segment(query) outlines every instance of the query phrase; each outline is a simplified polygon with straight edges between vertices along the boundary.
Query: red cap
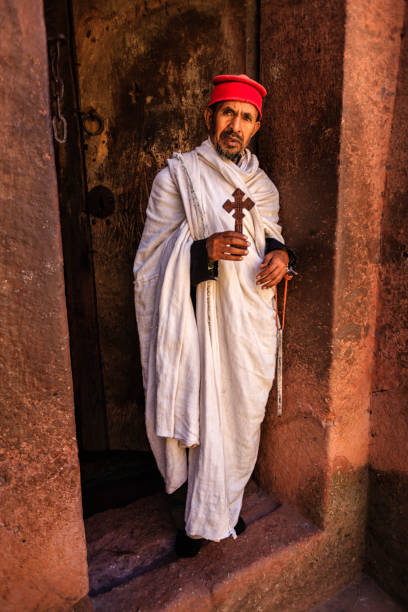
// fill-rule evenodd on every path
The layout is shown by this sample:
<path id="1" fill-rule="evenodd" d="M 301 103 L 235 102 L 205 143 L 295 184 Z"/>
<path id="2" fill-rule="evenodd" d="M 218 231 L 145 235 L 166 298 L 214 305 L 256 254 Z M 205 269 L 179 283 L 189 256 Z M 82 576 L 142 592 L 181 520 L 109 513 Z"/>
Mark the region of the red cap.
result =
<path id="1" fill-rule="evenodd" d="M 265 88 L 259 83 L 251 79 L 245 74 L 239 75 L 219 75 L 213 78 L 214 85 L 209 106 L 222 101 L 233 100 L 250 103 L 256 107 L 262 118 L 262 99 L 267 93 Z"/>

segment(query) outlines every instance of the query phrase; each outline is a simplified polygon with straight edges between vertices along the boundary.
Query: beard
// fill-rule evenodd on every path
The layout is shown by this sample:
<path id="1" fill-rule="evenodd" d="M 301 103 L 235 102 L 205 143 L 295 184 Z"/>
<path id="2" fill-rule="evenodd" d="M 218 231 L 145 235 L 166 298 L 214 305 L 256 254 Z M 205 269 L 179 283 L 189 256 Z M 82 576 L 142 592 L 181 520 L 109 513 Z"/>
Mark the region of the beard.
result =
<path id="1" fill-rule="evenodd" d="M 237 161 L 241 156 L 241 152 L 234 153 L 226 151 L 223 150 L 218 142 L 217 141 L 216 147 L 215 145 L 216 150 L 220 156 L 225 158 L 231 161 Z"/>
<path id="2" fill-rule="evenodd" d="M 237 139 L 241 144 L 243 139 L 230 128 L 223 131 L 220 135 L 219 141 L 217 141 L 215 146 L 216 150 L 220 156 L 225 158 L 231 161 L 235 162 L 239 160 L 242 154 L 242 151 L 234 152 L 229 152 L 228 150 L 224 150 L 220 143 L 224 139 L 222 138 L 232 136 Z"/>

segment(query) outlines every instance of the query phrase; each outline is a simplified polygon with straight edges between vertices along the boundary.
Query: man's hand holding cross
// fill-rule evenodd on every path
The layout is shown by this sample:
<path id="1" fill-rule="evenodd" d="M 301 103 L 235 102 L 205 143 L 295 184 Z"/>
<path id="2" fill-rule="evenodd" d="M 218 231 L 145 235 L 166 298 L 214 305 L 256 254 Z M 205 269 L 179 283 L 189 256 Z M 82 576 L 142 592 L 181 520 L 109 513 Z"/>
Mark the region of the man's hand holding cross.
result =
<path id="1" fill-rule="evenodd" d="M 216 233 L 207 238 L 206 245 L 209 262 L 213 262 L 218 260 L 241 261 L 248 253 L 248 248 L 250 244 L 244 234 L 232 231 L 226 231 L 224 232 Z M 256 283 L 266 289 L 275 286 L 282 280 L 286 273 L 289 260 L 288 253 L 284 250 L 278 249 L 267 253 L 260 267 L 259 272 L 256 278 Z"/>
<path id="2" fill-rule="evenodd" d="M 235 219 L 235 232 L 229 231 L 216 233 L 209 237 L 206 242 L 207 252 L 209 261 L 225 260 L 240 261 L 248 254 L 248 246 L 251 246 L 246 237 L 242 232 L 242 224 L 244 216 L 244 209 L 250 210 L 254 205 L 251 199 L 247 198 L 244 201 L 244 194 L 238 187 L 233 194 L 234 201 L 227 200 L 222 207 L 230 213 L 235 210 L 233 216 Z M 282 279 L 286 273 L 289 260 L 288 253 L 284 250 L 278 249 L 267 253 L 260 267 L 259 273 L 256 278 L 256 284 L 262 286 L 263 290 L 277 285 Z"/>

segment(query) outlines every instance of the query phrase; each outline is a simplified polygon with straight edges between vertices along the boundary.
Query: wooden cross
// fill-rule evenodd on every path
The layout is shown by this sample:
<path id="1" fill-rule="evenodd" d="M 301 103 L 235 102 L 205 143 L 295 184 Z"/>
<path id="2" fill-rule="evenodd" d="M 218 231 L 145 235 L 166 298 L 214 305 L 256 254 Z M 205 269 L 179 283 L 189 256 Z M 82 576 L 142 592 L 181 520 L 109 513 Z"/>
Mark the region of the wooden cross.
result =
<path id="1" fill-rule="evenodd" d="M 228 213 L 235 209 L 235 213 L 232 215 L 235 219 L 235 231 L 241 233 L 242 233 L 242 221 L 245 215 L 244 214 L 243 209 L 250 210 L 254 206 L 254 202 L 249 198 L 243 201 L 243 197 L 246 195 L 238 188 L 232 194 L 234 198 L 234 203 L 228 200 L 222 205 Z"/>

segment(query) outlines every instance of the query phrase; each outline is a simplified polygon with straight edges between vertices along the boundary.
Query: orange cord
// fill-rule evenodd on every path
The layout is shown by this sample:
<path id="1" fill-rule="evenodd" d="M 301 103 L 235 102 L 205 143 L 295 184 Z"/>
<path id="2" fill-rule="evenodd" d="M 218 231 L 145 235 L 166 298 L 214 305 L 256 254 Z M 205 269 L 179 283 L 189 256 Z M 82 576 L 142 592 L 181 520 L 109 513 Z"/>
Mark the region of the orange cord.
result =
<path id="1" fill-rule="evenodd" d="M 276 312 L 276 319 L 277 329 L 279 329 L 283 332 L 285 324 L 286 307 L 287 299 L 287 293 L 288 281 L 292 279 L 293 277 L 287 274 L 284 277 L 285 281 L 284 292 L 283 302 L 282 319 L 281 327 L 279 323 L 278 304 L 278 299 L 277 284 L 274 288 L 275 292 Z"/>

